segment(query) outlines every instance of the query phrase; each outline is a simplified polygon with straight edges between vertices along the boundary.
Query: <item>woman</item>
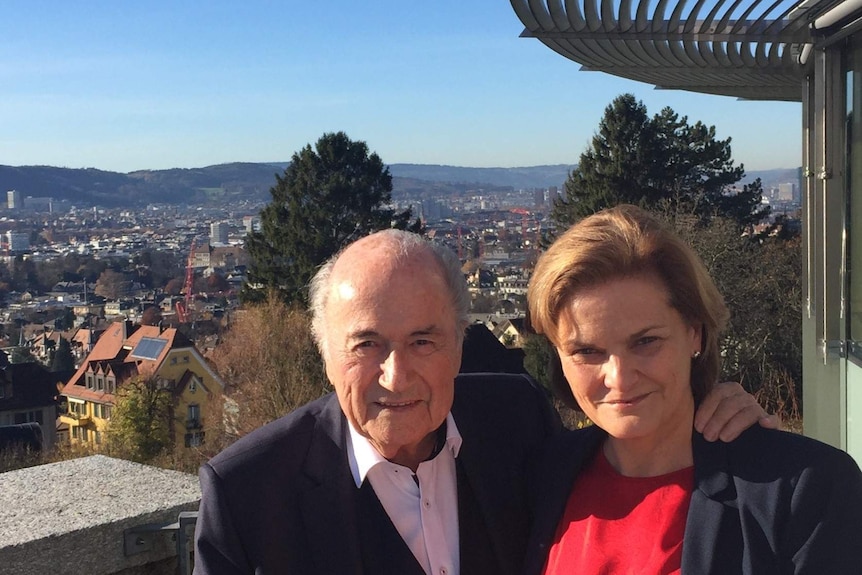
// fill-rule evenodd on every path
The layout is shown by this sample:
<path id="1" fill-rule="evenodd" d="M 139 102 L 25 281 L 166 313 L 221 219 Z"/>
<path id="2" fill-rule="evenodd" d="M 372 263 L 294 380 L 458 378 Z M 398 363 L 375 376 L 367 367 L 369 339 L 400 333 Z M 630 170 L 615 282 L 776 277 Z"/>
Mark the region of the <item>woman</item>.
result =
<path id="1" fill-rule="evenodd" d="M 532 278 L 528 296 L 532 325 L 552 342 L 558 352 L 570 395 L 595 425 L 564 434 L 545 451 L 536 486 L 533 530 L 525 573 L 642 574 L 862 574 L 862 472 L 845 452 L 804 437 L 754 426 L 731 443 L 707 443 L 693 428 L 693 412 L 719 374 L 719 336 L 729 315 L 722 298 L 697 255 L 681 239 L 646 212 L 633 206 L 621 206 L 589 216 L 565 232 L 540 258 Z"/>

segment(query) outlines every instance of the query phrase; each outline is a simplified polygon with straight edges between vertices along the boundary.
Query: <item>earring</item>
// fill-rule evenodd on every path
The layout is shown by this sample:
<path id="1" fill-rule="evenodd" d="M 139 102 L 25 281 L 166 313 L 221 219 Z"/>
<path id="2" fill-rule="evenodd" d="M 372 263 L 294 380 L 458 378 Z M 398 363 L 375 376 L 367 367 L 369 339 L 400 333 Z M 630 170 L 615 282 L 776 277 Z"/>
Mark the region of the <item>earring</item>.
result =
<path id="1" fill-rule="evenodd" d="M 701 351 L 698 350 L 693 352 L 691 357 L 696 360 L 697 359 L 701 356 Z"/>

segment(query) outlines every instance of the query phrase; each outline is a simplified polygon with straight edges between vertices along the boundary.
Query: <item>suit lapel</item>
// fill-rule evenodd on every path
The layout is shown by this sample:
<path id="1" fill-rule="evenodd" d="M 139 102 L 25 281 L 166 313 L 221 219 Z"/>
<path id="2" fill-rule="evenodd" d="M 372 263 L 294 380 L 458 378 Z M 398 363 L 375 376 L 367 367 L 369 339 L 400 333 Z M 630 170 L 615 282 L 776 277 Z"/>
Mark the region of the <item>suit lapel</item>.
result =
<path id="1" fill-rule="evenodd" d="M 346 454 L 345 438 L 346 422 L 334 393 L 318 418 L 313 433 L 305 468 L 310 484 L 301 504 L 303 521 L 308 535 L 309 547 L 317 573 L 362 574 L 362 568 L 357 519 L 357 489 L 350 472 Z M 333 553 L 333 542 L 337 542 L 338 551 Z"/>
<path id="2" fill-rule="evenodd" d="M 509 528 L 500 512 L 500 507 L 508 502 L 508 492 L 504 490 L 512 486 L 500 484 L 506 482 L 506 473 L 494 474 L 500 463 L 495 447 L 501 443 L 500 438 L 490 441 L 482 436 L 490 432 L 480 424 L 480 418 L 469 414 L 463 403 L 463 394 L 456 393 L 452 413 L 463 440 L 456 462 L 458 493 L 460 563 L 463 575 L 469 575 L 471 565 L 475 566 L 491 558 L 496 564 L 492 567 L 487 565 L 483 572 L 510 573 L 517 572 L 517 566 L 508 564 L 504 559 L 509 551 L 500 533 L 508 533 Z"/>
<path id="3" fill-rule="evenodd" d="M 730 565 L 737 568 L 744 563 L 741 556 L 744 550 L 740 542 L 741 527 L 738 510 L 737 493 L 732 478 L 728 472 L 728 446 L 721 442 L 707 442 L 699 433 L 694 433 L 692 440 L 695 474 L 695 485 L 688 513 L 683 544 L 682 573 L 717 574 L 727 573 Z"/>
<path id="4" fill-rule="evenodd" d="M 524 574 L 537 574 L 542 573 L 550 548 L 555 542 L 557 528 L 565 510 L 575 478 L 585 465 L 589 463 L 607 435 L 604 431 L 596 426 L 590 426 L 583 429 L 567 432 L 550 444 L 542 458 L 543 464 L 535 475 L 530 487 L 531 505 L 533 512 L 533 524 L 525 564 Z"/>

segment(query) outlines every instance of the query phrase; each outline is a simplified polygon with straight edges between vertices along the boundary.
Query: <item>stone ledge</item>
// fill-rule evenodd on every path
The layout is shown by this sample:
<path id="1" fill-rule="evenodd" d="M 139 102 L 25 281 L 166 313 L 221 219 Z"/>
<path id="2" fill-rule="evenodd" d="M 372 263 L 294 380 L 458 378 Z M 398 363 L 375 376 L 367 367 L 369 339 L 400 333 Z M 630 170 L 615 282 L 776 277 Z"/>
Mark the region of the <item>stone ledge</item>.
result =
<path id="1" fill-rule="evenodd" d="M 83 458 L 28 468 L 0 474 L 0 563 L 5 571 L 19 575 L 78 574 L 104 575 L 137 571 L 140 565 L 163 563 L 177 552 L 169 536 L 156 538 L 151 550 L 127 556 L 124 551 L 124 531 L 145 524 L 176 522 L 179 512 L 196 510 L 201 499 L 197 476 L 98 455 Z"/>

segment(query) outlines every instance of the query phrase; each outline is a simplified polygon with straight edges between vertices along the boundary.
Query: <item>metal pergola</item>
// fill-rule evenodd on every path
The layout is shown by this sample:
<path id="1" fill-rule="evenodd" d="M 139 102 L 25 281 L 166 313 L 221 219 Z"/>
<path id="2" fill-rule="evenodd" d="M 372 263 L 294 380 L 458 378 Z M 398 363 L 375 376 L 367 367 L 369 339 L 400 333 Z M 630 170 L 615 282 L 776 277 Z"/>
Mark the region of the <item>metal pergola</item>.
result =
<path id="1" fill-rule="evenodd" d="M 602 72 L 655 85 L 659 89 L 677 89 L 757 100 L 802 101 L 802 80 L 808 67 L 808 55 L 817 37 L 818 28 L 826 29 L 844 16 L 838 13 L 859 1 L 801 0 L 589 0 L 510 0 L 514 10 L 525 27 L 522 37 L 536 38 L 556 52 L 582 65 L 581 70 Z"/>

